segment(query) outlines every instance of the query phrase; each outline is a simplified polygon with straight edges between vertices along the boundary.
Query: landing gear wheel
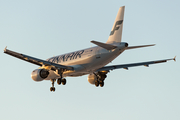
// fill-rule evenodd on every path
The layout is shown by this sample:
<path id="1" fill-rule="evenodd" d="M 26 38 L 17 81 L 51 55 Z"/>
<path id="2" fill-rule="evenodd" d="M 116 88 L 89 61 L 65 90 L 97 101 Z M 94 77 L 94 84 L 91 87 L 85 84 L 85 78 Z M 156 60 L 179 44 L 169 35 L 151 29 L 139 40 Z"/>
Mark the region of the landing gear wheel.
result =
<path id="1" fill-rule="evenodd" d="M 95 81 L 95 86 L 98 87 L 99 85 L 99 81 Z"/>
<path id="2" fill-rule="evenodd" d="M 55 87 L 51 87 L 50 90 L 51 91 L 55 92 L 53 91 L 55 91 Z"/>
<path id="3" fill-rule="evenodd" d="M 57 81 L 57 84 L 60 85 L 62 81 L 62 79 L 60 77 Z"/>
<path id="4" fill-rule="evenodd" d="M 54 88 L 50 87 L 50 91 L 54 90 L 52 89 Z"/>
<path id="5" fill-rule="evenodd" d="M 64 77 L 61 81 L 62 85 L 65 85 L 66 83 L 66 79 Z"/>
<path id="6" fill-rule="evenodd" d="M 100 81 L 99 85 L 100 83 L 100 87 L 103 87 L 104 85 L 104 81 Z"/>

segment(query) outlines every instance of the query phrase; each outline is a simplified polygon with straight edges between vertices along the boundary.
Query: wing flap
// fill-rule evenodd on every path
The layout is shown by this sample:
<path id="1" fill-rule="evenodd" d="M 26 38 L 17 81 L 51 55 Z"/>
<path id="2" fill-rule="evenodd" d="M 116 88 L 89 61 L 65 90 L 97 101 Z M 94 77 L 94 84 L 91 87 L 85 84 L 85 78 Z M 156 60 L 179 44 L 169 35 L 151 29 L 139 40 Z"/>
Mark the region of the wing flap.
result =
<path id="1" fill-rule="evenodd" d="M 69 66 L 66 66 L 50 62 L 43 60 L 37 58 L 22 54 L 9 50 L 5 48 L 4 50 L 4 54 L 5 52 L 7 54 L 15 57 L 28 62 L 41 66 L 45 65 L 46 66 L 54 66 L 56 68 L 60 68 L 70 70 L 74 70 L 74 68 Z"/>

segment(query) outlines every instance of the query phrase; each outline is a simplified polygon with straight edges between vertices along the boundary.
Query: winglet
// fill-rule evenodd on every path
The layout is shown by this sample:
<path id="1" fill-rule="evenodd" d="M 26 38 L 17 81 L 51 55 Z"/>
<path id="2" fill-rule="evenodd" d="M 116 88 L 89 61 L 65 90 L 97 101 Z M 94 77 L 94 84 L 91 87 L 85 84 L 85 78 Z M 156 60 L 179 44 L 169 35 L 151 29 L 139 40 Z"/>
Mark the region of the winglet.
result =
<path id="1" fill-rule="evenodd" d="M 6 46 L 4 50 L 4 52 L 6 52 L 7 46 Z"/>
<path id="2" fill-rule="evenodd" d="M 176 55 L 173 59 L 176 63 Z"/>

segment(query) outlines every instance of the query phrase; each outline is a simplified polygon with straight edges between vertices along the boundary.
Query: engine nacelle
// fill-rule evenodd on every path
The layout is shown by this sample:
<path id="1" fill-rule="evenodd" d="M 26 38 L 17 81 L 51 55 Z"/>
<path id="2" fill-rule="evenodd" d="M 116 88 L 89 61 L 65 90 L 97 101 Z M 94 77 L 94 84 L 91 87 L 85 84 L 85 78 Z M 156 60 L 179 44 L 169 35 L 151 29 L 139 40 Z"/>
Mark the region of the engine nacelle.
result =
<path id="1" fill-rule="evenodd" d="M 107 76 L 106 74 L 109 72 L 98 72 L 94 74 L 89 74 L 88 78 L 88 82 L 91 84 L 95 84 L 96 79 L 97 80 L 102 81 L 104 81 Z M 96 74 L 96 75 L 95 76 L 95 74 Z"/>
<path id="2" fill-rule="evenodd" d="M 96 75 L 92 74 L 89 74 L 88 77 L 88 82 L 91 84 L 95 84 L 95 82 L 97 79 Z"/>
<path id="3" fill-rule="evenodd" d="M 31 74 L 31 78 L 35 81 L 41 81 L 48 77 L 49 73 L 48 70 L 44 69 L 38 69 L 34 70 Z"/>

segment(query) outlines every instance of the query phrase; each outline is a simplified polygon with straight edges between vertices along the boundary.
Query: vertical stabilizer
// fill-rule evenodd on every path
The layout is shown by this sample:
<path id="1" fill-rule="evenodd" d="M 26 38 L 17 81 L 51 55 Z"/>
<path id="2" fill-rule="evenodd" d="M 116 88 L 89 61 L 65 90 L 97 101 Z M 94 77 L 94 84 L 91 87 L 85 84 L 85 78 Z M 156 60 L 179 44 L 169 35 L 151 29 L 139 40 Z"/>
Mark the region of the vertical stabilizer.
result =
<path id="1" fill-rule="evenodd" d="M 123 25 L 124 15 L 125 6 L 121 6 L 123 7 L 120 7 L 114 23 L 114 24 L 110 33 L 110 35 L 107 42 L 105 42 L 110 44 L 111 43 L 117 42 L 121 42 L 122 34 Z"/>

